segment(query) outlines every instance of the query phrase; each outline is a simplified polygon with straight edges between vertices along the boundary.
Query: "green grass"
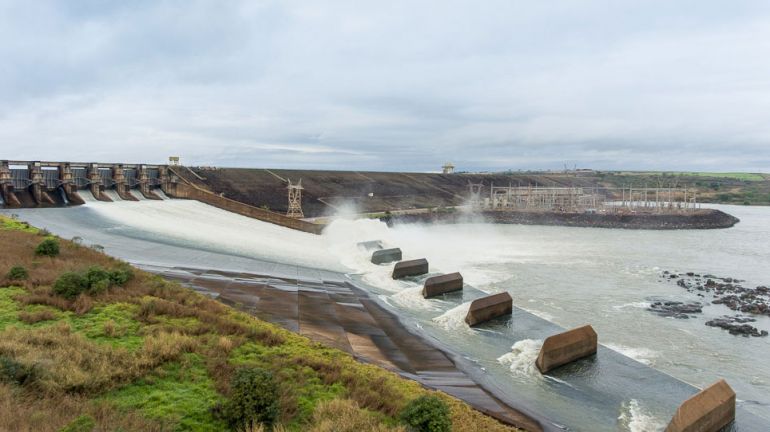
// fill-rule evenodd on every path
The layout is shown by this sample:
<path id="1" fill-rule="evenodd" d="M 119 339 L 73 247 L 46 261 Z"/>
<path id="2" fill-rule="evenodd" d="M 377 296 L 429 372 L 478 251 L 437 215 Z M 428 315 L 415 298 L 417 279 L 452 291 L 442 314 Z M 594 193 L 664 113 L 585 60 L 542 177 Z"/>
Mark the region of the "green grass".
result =
<path id="1" fill-rule="evenodd" d="M 138 410 L 149 418 L 168 422 L 177 431 L 189 431 L 212 432 L 226 430 L 226 425 L 212 416 L 211 408 L 225 399 L 215 391 L 213 382 L 207 373 L 202 357 L 197 354 L 187 354 L 181 361 L 168 364 L 151 374 L 129 385 L 107 394 L 104 399 L 120 408 Z"/>
<path id="2" fill-rule="evenodd" d="M 11 325 L 21 325 L 25 324 L 18 320 L 18 314 L 21 310 L 17 302 L 13 300 L 14 296 L 24 293 L 25 289 L 14 287 L 8 287 L 6 288 L 0 288 L 0 331 Z"/>
<path id="3" fill-rule="evenodd" d="M 4 216 L 0 216 L 0 229 L 7 230 L 14 230 L 26 232 L 36 234 L 39 232 L 39 229 L 30 225 L 26 222 L 20 221 Z"/>
<path id="4" fill-rule="evenodd" d="M 270 370 L 275 368 L 275 364 L 282 364 L 280 370 L 276 371 L 280 382 L 302 383 L 293 390 L 297 405 L 297 413 L 291 422 L 284 424 L 288 429 L 294 431 L 301 431 L 303 426 L 310 418 L 315 407 L 321 402 L 343 397 L 347 394 L 347 389 L 340 381 L 329 384 L 324 383 L 321 376 L 311 367 L 293 364 L 292 359 L 307 356 L 314 356 L 312 350 L 295 345 L 288 344 L 271 347 L 267 347 L 254 343 L 246 343 L 232 352 L 230 356 L 230 362 L 235 365 L 242 366 L 257 367 Z"/>
<path id="5" fill-rule="evenodd" d="M 701 177 L 716 178 L 731 179 L 745 181 L 763 181 L 767 179 L 762 174 L 754 173 L 732 172 L 717 173 L 711 172 L 666 172 L 662 171 L 658 172 L 646 171 L 631 171 L 627 172 L 610 172 L 610 174 L 640 176 L 680 176 Z"/>
<path id="6" fill-rule="evenodd" d="M 144 338 L 140 333 L 142 324 L 133 317 L 138 309 L 137 305 L 126 303 L 113 303 L 102 306 L 98 306 L 81 316 L 68 312 L 68 319 L 73 330 L 82 333 L 90 339 L 100 343 L 105 343 L 115 347 L 122 347 L 134 351 L 142 345 Z M 108 334 L 104 327 L 111 325 L 114 329 L 114 335 Z"/>

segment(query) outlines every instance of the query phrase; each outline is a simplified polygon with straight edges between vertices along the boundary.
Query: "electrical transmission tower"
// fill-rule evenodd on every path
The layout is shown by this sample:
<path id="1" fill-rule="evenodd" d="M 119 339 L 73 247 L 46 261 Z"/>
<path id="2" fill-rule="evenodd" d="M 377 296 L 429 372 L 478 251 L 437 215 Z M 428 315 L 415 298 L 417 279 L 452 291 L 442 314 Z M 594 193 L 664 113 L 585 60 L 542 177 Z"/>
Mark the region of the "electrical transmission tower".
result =
<path id="1" fill-rule="evenodd" d="M 482 204 L 481 199 L 481 191 L 483 187 L 483 183 L 475 184 L 469 181 L 469 203 L 472 209 L 477 209 L 481 208 Z"/>
<path id="2" fill-rule="evenodd" d="M 288 204 L 287 216 L 294 218 L 303 218 L 304 214 L 302 210 L 301 203 L 302 192 L 303 188 L 301 184 L 301 178 L 297 184 L 292 184 L 290 180 L 288 180 Z"/>

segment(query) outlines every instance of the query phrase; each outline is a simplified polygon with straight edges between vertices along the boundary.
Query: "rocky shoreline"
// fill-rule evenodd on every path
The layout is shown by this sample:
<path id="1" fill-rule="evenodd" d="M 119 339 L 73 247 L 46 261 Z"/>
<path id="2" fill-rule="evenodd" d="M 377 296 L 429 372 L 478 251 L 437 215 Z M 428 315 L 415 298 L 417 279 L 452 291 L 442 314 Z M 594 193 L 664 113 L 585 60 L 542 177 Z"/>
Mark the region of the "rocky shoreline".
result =
<path id="1" fill-rule="evenodd" d="M 748 288 L 741 285 L 744 281 L 729 277 L 720 277 L 708 274 L 702 275 L 693 272 L 681 273 L 665 271 L 661 273 L 661 279 L 671 282 L 675 281 L 676 285 L 705 299 L 710 298 L 710 304 L 723 305 L 733 311 L 745 314 L 770 316 L 770 288 L 763 286 Z M 737 314 L 733 316 L 727 315 L 707 321 L 705 325 L 724 329 L 733 335 L 739 335 L 747 337 L 761 337 L 768 336 L 768 331 L 759 329 L 747 323 L 756 322 L 755 318 L 748 316 Z M 678 318 L 691 318 L 694 314 L 701 313 L 703 304 L 696 302 L 687 303 L 674 301 L 656 301 L 649 306 L 648 310 L 662 316 Z"/>
<path id="2" fill-rule="evenodd" d="M 581 213 L 559 212 L 525 211 L 485 211 L 477 213 L 445 212 L 437 212 L 417 214 L 391 215 L 380 218 L 390 225 L 405 223 L 464 223 L 478 221 L 483 221 L 488 223 L 584 227 L 624 229 L 665 230 L 692 229 L 716 229 L 732 227 L 741 220 L 733 216 L 716 209 L 700 209 L 691 213 L 671 214 L 647 213 L 620 214 L 612 213 Z"/>

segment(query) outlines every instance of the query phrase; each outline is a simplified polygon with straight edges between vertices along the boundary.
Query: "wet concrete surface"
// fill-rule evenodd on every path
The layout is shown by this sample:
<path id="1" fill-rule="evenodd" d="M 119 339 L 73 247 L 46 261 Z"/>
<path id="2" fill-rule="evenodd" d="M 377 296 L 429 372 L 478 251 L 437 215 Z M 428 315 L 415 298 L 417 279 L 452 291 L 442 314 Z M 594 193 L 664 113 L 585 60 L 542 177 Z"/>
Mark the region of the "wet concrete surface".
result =
<path id="1" fill-rule="evenodd" d="M 406 329 L 393 314 L 386 310 L 342 275 L 330 272 L 301 274 L 299 270 L 285 269 L 285 276 L 280 277 L 179 267 L 167 268 L 147 265 L 144 269 L 180 283 L 213 298 L 326 345 L 348 352 L 356 358 L 386 368 L 416 381 L 429 388 L 442 391 L 463 400 L 475 408 L 505 423 L 533 432 L 543 430 L 539 422 L 500 401 L 459 368 L 446 353 Z"/>

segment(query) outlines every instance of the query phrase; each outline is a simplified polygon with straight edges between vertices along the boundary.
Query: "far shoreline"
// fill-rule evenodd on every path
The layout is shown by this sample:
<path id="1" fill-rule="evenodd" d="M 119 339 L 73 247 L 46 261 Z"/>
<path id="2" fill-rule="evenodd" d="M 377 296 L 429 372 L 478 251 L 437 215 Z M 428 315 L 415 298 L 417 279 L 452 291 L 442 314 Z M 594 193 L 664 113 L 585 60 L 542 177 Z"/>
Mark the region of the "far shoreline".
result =
<path id="1" fill-rule="evenodd" d="M 699 209 L 688 213 L 654 213 L 642 212 L 621 214 L 617 213 L 601 213 L 538 211 L 527 211 L 517 210 L 513 211 L 451 212 L 436 212 L 413 214 L 387 215 L 379 219 L 391 226 L 400 224 L 419 223 L 443 223 L 448 224 L 481 222 L 496 224 L 509 224 L 578 227 L 616 229 L 659 230 L 710 229 L 731 228 L 741 220 L 718 209 Z"/>

